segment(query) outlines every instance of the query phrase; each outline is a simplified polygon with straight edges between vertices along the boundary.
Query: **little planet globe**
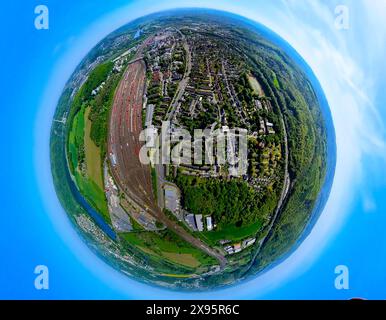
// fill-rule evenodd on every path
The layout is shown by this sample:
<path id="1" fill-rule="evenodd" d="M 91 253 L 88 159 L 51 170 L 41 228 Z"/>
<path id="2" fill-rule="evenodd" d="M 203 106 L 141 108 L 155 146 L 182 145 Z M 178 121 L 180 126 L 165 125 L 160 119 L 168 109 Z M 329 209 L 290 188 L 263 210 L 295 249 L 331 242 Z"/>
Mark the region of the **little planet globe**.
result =
<path id="1" fill-rule="evenodd" d="M 288 257 L 309 233 L 323 210 L 330 191 L 335 165 L 335 135 L 327 103 L 320 85 L 303 59 L 283 40 L 264 26 L 230 13 L 204 9 L 182 9 L 163 12 L 140 18 L 118 29 L 99 42 L 83 59 L 66 84 L 56 109 L 50 141 L 52 175 L 57 195 L 66 213 L 81 237 L 100 258 L 129 277 L 148 284 L 180 290 L 206 290 L 231 285 L 260 275 Z"/>

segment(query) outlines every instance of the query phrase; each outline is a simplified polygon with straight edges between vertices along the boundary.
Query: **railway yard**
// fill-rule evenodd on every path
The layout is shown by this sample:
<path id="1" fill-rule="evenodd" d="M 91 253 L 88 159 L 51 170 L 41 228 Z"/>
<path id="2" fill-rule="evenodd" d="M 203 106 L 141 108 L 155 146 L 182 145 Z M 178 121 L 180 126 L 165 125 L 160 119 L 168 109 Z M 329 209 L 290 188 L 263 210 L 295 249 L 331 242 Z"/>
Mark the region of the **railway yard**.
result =
<path id="1" fill-rule="evenodd" d="M 155 230 L 155 220 L 160 222 L 175 232 L 191 244 L 204 251 L 218 260 L 221 267 L 225 266 L 226 261 L 222 254 L 212 249 L 197 238 L 194 237 L 172 220 L 168 218 L 158 206 L 152 188 L 151 181 L 150 166 L 141 163 L 139 156 L 139 152 L 141 147 L 140 136 L 142 129 L 142 114 L 143 100 L 145 93 L 146 66 L 144 61 L 140 57 L 143 51 L 139 49 L 136 55 L 132 62 L 130 62 L 116 91 L 111 112 L 109 128 L 108 147 L 108 151 L 111 167 L 111 173 L 120 189 L 124 194 L 126 209 L 134 219 L 148 230 Z M 153 42 L 148 40 L 147 45 Z M 139 215 L 142 219 L 138 219 Z"/>

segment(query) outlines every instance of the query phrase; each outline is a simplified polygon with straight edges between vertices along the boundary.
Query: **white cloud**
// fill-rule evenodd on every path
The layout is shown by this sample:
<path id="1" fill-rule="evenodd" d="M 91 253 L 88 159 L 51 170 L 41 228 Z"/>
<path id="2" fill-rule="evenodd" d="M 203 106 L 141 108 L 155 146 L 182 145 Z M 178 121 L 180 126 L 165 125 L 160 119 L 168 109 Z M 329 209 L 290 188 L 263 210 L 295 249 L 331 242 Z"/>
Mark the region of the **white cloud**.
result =
<path id="1" fill-rule="evenodd" d="M 363 210 L 368 213 L 374 213 L 372 212 L 376 211 L 377 207 L 376 203 L 373 198 L 369 195 L 364 195 L 363 198 Z"/>

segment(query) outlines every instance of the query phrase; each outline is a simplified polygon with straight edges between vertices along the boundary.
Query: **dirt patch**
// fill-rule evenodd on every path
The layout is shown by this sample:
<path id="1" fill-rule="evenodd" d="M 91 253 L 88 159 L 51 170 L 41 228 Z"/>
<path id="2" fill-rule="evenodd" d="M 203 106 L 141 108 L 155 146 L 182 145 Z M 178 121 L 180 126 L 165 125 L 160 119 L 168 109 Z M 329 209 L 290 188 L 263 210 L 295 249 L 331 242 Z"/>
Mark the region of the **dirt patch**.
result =
<path id="1" fill-rule="evenodd" d="M 248 75 L 248 80 L 251 86 L 255 93 L 256 93 L 260 96 L 264 96 L 264 92 L 260 84 L 254 76 L 250 75 Z"/>
<path id="2" fill-rule="evenodd" d="M 84 119 L 85 121 L 84 142 L 85 150 L 85 162 L 87 165 L 87 174 L 91 180 L 93 180 L 102 190 L 104 189 L 102 175 L 102 169 L 100 155 L 100 148 L 96 146 L 90 137 L 91 126 L 91 122 L 88 117 L 90 110 L 89 106 L 85 111 Z"/>
<path id="3" fill-rule="evenodd" d="M 182 265 L 194 268 L 198 267 L 200 264 L 200 262 L 191 254 L 184 253 L 182 254 L 177 253 L 163 252 L 162 254 L 169 259 L 173 261 Z"/>

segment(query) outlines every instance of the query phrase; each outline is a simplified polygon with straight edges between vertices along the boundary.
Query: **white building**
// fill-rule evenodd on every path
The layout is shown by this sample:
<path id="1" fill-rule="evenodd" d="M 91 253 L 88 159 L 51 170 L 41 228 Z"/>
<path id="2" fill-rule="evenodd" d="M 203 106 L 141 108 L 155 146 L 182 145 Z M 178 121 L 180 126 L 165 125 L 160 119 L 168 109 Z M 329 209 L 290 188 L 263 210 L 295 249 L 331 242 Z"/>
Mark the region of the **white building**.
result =
<path id="1" fill-rule="evenodd" d="M 243 241 L 243 245 L 244 247 L 248 247 L 252 245 L 256 242 L 256 238 L 249 238 L 251 239 L 247 239 Z"/>
<path id="2" fill-rule="evenodd" d="M 207 229 L 208 231 L 212 231 L 213 229 L 212 218 L 213 217 L 209 216 L 207 218 L 206 216 L 206 221 Z"/>
<path id="3" fill-rule="evenodd" d="M 197 215 L 195 216 L 196 222 L 197 227 L 198 231 L 202 232 L 204 228 L 203 224 L 202 215 L 200 214 L 201 215 Z"/>

